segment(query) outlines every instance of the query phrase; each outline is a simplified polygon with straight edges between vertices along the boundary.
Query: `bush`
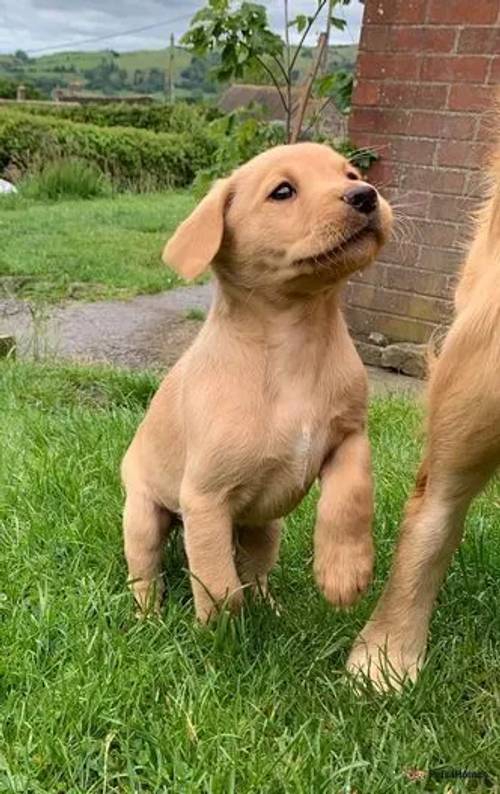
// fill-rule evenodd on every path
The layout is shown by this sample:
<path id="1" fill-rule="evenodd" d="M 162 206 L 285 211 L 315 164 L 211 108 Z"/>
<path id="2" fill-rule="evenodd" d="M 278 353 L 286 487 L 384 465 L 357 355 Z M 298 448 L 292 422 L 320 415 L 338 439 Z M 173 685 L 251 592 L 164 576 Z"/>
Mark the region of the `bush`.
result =
<path id="1" fill-rule="evenodd" d="M 111 194 L 111 184 L 95 165 L 81 160 L 56 160 L 42 166 L 39 171 L 31 174 L 22 187 L 22 194 L 35 199 L 54 200 L 69 198 L 88 199 L 100 196 Z"/>
<path id="2" fill-rule="evenodd" d="M 77 158 L 94 164 L 99 172 L 110 178 L 117 189 L 131 189 L 137 191 L 187 186 L 191 183 L 198 171 L 208 166 L 212 159 L 216 144 L 204 131 L 194 130 L 190 133 L 156 133 L 145 130 L 121 127 L 105 127 L 33 115 L 11 110 L 0 110 L 0 171 L 12 165 L 24 174 L 36 163 L 51 161 L 55 158 L 68 159 Z"/>
<path id="3" fill-rule="evenodd" d="M 21 81 L 16 81 L 4 78 L 0 78 L 0 98 L 7 99 L 16 99 L 17 95 L 17 88 Z M 40 91 L 28 83 L 22 83 L 25 87 L 27 99 L 41 99 L 42 95 Z"/>
<path id="4" fill-rule="evenodd" d="M 274 146 L 285 143 L 286 137 L 284 125 L 277 122 L 267 122 L 255 116 L 255 110 L 251 111 L 242 109 L 219 118 L 207 125 L 207 132 L 212 139 L 215 149 L 214 155 L 209 165 L 197 174 L 194 184 L 195 197 L 201 198 L 207 191 L 215 179 L 228 175 L 232 170 L 261 152 Z M 357 149 L 349 140 L 334 140 L 321 136 L 313 139 L 332 146 L 363 171 L 378 157 L 368 149 Z"/>
<path id="5" fill-rule="evenodd" d="M 214 155 L 209 165 L 200 171 L 197 176 L 194 184 L 195 194 L 198 198 L 204 195 L 214 180 L 229 174 L 232 170 L 261 152 L 273 146 L 284 143 L 286 138 L 284 126 L 278 123 L 271 123 L 260 120 L 246 110 L 238 110 L 213 121 L 208 125 L 207 130 L 214 144 Z"/>
<path id="6" fill-rule="evenodd" d="M 22 111 L 35 115 L 40 115 L 61 118 L 80 123 L 88 123 L 103 127 L 113 127 L 118 126 L 145 129 L 156 132 L 191 132 L 195 129 L 202 130 L 206 123 L 221 114 L 215 109 L 204 105 L 191 105 L 184 102 L 172 104 L 155 104 L 149 105 L 135 104 L 128 104 L 123 102 L 104 105 L 99 103 L 76 106 L 63 104 L 27 105 L 22 106 Z"/>

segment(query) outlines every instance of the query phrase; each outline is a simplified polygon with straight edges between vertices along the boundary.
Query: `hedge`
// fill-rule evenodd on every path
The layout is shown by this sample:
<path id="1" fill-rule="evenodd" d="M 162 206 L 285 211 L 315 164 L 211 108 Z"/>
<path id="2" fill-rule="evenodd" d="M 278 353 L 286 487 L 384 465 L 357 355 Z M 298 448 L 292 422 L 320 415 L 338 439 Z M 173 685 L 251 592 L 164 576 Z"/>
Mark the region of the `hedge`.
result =
<path id="1" fill-rule="evenodd" d="M 100 126 L 108 127 L 121 126 L 148 129 L 155 132 L 179 132 L 190 131 L 203 128 L 204 124 L 219 114 L 217 110 L 208 106 L 188 104 L 184 102 L 172 104 L 153 104 L 149 105 L 135 104 L 128 104 L 123 102 L 103 105 L 98 103 L 74 106 L 63 103 L 47 103 L 43 105 L 37 105 L 23 104 L 20 109 L 31 114 L 47 116 Z"/>
<path id="2" fill-rule="evenodd" d="M 212 159 L 216 143 L 200 130 L 195 130 L 190 133 L 159 133 L 127 127 L 102 127 L 8 110 L 0 110 L 0 172 L 12 164 L 23 173 L 54 159 L 75 158 L 92 162 L 105 174 L 110 177 L 118 188 L 144 190 L 187 186 L 192 182 L 198 171 L 208 166 Z"/>

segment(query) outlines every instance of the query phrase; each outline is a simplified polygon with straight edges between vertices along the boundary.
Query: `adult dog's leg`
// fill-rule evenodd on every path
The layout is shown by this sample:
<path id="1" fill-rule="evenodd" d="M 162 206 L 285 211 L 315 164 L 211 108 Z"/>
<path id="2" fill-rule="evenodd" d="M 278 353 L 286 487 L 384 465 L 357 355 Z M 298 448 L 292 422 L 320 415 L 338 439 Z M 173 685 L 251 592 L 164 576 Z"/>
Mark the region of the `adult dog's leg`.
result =
<path id="1" fill-rule="evenodd" d="M 361 670 L 382 688 L 397 686 L 405 676 L 415 679 L 425 656 L 428 627 L 435 598 L 453 554 L 461 538 L 465 516 L 471 501 L 488 480 L 500 460 L 500 423 L 495 346 L 489 346 L 489 339 L 484 333 L 473 337 L 474 325 L 465 321 L 452 330 L 434 370 L 429 390 L 429 420 L 427 453 L 419 474 L 415 491 L 408 504 L 389 580 L 372 617 L 357 639 L 348 662 L 350 671 Z"/>
<path id="2" fill-rule="evenodd" d="M 314 565 L 316 581 L 327 599 L 334 604 L 344 606 L 352 604 L 367 587 L 371 579 L 374 553 L 372 537 L 373 495 L 370 448 L 368 438 L 364 432 L 350 434 L 336 450 L 321 471 L 321 494 L 317 510 L 314 544 L 315 548 Z"/>
<path id="3" fill-rule="evenodd" d="M 233 530 L 231 517 L 228 508 L 214 497 L 200 494 L 185 488 L 181 496 L 181 507 L 185 533 L 185 546 L 188 559 L 197 619 L 206 623 L 217 611 L 220 606 L 227 605 L 235 612 L 239 609 L 243 598 L 242 587 L 235 565 L 233 551 Z"/>
<path id="4" fill-rule="evenodd" d="M 416 490 L 409 502 L 389 580 L 371 618 L 357 639 L 348 661 L 348 667 L 353 674 L 361 671 L 372 679 L 379 688 L 399 688 L 406 677 L 415 680 L 425 657 L 428 628 L 434 602 L 453 554 L 461 539 L 464 520 L 469 503 L 487 479 L 476 472 L 453 472 L 443 469 L 442 464 L 429 466 L 424 463 L 417 482 Z"/>
<path id="5" fill-rule="evenodd" d="M 251 586 L 254 592 L 267 596 L 268 586 L 267 578 L 269 573 L 274 566 L 278 559 L 281 535 L 281 522 L 277 520 L 261 527 L 239 527 L 236 534 L 236 564 L 239 575 L 242 582 Z"/>
<path id="6" fill-rule="evenodd" d="M 136 600 L 141 611 L 146 612 L 151 609 L 158 612 L 164 589 L 161 574 L 162 555 L 172 517 L 167 510 L 159 506 L 143 491 L 127 490 L 123 524 L 125 554 L 128 566 L 129 580 Z"/>

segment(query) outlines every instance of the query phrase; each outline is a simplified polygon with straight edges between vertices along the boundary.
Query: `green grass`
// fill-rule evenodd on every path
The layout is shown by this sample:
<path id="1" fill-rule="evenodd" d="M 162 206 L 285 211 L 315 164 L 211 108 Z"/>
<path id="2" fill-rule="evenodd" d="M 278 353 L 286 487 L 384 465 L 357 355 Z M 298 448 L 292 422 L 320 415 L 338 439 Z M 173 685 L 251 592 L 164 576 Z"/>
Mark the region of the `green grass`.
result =
<path id="1" fill-rule="evenodd" d="M 311 540 L 316 494 L 312 494 L 289 519 L 280 562 L 272 576 L 272 589 L 283 610 L 280 618 L 263 605 L 250 606 L 240 618 L 204 631 L 195 625 L 187 577 L 175 547 L 170 550 L 166 562 L 169 592 L 162 619 L 135 622 L 121 551 L 119 461 L 157 384 L 152 377 L 101 369 L 65 368 L 10 363 L 2 365 L 0 384 L 0 445 L 3 477 L 0 482 L 0 791 L 57 794 L 146 792 L 276 794 L 356 791 L 362 794 L 446 790 L 444 781 L 408 782 L 405 770 L 449 767 L 497 773 L 499 688 L 498 640 L 499 492 L 495 485 L 479 500 L 468 522 L 469 531 L 446 581 L 432 625 L 431 655 L 417 686 L 398 697 L 353 694 L 343 671 L 349 647 L 373 605 L 385 576 L 403 503 L 417 460 L 419 415 L 413 403 L 398 399 L 378 400 L 372 407 L 370 421 L 377 486 L 376 532 L 378 553 L 375 587 L 351 613 L 334 612 L 314 588 L 311 571 Z M 472 783 L 449 781 L 454 792 L 485 790 Z"/>
<path id="2" fill-rule="evenodd" d="M 130 296 L 161 291 L 180 284 L 180 279 L 162 264 L 161 257 L 163 246 L 178 224 L 194 205 L 189 193 L 172 192 L 161 194 L 126 195 L 92 200 L 71 200 L 48 203 L 30 201 L 19 196 L 5 197 L 0 201 L 0 292 L 52 301 L 68 298 L 92 299 Z"/>

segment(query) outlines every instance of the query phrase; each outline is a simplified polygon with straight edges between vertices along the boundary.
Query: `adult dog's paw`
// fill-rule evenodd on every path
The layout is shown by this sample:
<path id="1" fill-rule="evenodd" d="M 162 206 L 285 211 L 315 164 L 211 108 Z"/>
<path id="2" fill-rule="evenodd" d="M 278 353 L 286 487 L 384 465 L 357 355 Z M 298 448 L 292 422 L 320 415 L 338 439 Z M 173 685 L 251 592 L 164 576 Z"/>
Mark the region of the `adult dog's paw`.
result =
<path id="1" fill-rule="evenodd" d="M 347 662 L 347 670 L 359 684 L 370 682 L 379 692 L 400 691 L 405 684 L 416 681 L 425 656 L 425 644 L 404 645 L 399 639 L 373 625 L 368 624 L 356 640 Z"/>

